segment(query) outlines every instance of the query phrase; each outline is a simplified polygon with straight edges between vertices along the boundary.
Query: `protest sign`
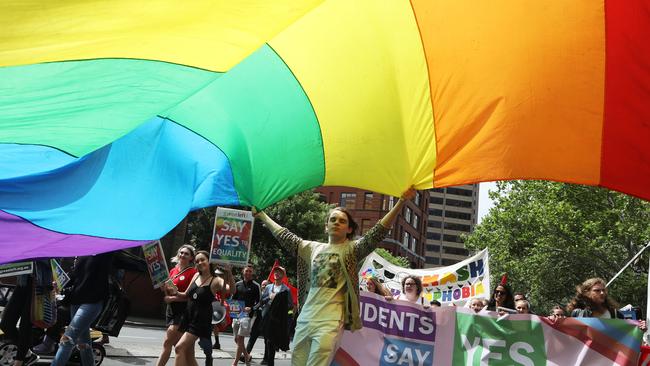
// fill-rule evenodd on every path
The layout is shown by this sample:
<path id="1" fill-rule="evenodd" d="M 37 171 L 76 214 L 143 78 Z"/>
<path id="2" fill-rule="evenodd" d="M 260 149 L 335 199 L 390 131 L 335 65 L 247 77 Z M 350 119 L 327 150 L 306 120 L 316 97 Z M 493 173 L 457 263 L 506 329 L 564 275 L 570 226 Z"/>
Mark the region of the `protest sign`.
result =
<path id="1" fill-rule="evenodd" d="M 154 289 L 161 287 L 169 278 L 169 272 L 163 250 L 160 241 L 158 240 L 142 246 L 144 256 Z"/>
<path id="2" fill-rule="evenodd" d="M 475 313 L 469 309 L 458 307 L 435 307 L 427 308 L 401 300 L 387 301 L 381 296 L 367 292 L 360 292 L 360 312 L 363 328 L 354 332 L 345 331 L 331 365 L 341 366 L 352 365 L 418 365 L 422 366 L 443 365 L 635 365 L 639 354 L 642 333 L 633 322 L 619 319 L 569 318 L 554 321 L 534 315 L 522 314 L 500 316 L 494 312 Z"/>
<path id="3" fill-rule="evenodd" d="M 218 207 L 216 213 L 213 235 L 210 253 L 210 262 L 214 262 L 243 267 L 247 265 L 250 252 L 250 245 L 252 237 L 254 219 L 251 211 L 245 211 Z"/>
<path id="4" fill-rule="evenodd" d="M 51 259 L 50 262 L 52 273 L 53 278 L 56 284 L 57 290 L 60 293 L 65 286 L 70 280 L 67 274 L 60 265 L 56 259 Z"/>
<path id="5" fill-rule="evenodd" d="M 395 297 L 402 293 L 401 280 L 407 276 L 412 275 L 421 277 L 423 288 L 422 295 L 427 303 L 433 300 L 437 300 L 443 304 L 463 305 L 472 298 L 489 298 L 490 284 L 488 251 L 485 249 L 475 255 L 463 261 L 450 266 L 427 269 L 410 269 L 397 266 L 390 263 L 374 252 L 369 255 L 364 262 L 359 273 L 361 286 L 365 286 L 367 277 L 376 276 L 391 292 Z"/>
<path id="6" fill-rule="evenodd" d="M 33 271 L 33 262 L 21 262 L 11 263 L 0 265 L 0 278 L 5 277 L 15 276 L 23 274 L 31 274 Z"/>
<path id="7" fill-rule="evenodd" d="M 245 306 L 245 302 L 242 300 L 240 300 L 229 299 L 225 301 L 228 303 L 230 315 L 232 319 L 235 319 L 243 317 L 247 315 L 244 310 Z"/>

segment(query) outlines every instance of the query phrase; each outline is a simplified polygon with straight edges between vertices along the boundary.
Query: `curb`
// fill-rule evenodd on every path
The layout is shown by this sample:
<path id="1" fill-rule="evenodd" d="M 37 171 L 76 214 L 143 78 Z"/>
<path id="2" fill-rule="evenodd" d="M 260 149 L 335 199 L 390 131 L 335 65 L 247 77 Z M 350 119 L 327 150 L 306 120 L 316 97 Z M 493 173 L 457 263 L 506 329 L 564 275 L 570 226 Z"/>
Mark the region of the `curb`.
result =
<path id="1" fill-rule="evenodd" d="M 126 320 L 123 325 L 126 325 L 136 327 L 150 328 L 155 329 L 165 329 L 168 327 L 167 326 L 163 324 L 159 324 L 147 323 L 136 321 L 130 320 Z"/>

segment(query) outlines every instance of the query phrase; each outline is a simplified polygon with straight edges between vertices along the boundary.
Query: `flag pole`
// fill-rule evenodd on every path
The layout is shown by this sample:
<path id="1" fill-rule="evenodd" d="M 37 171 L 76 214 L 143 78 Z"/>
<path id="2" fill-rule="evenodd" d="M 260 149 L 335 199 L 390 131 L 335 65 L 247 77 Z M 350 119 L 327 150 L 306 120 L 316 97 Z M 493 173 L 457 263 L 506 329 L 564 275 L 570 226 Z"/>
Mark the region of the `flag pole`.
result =
<path id="1" fill-rule="evenodd" d="M 620 269 L 616 275 L 611 279 L 609 281 L 606 285 L 605 287 L 609 287 L 610 284 L 626 269 L 650 246 L 650 242 L 648 242 L 647 245 L 640 250 L 624 267 Z"/>

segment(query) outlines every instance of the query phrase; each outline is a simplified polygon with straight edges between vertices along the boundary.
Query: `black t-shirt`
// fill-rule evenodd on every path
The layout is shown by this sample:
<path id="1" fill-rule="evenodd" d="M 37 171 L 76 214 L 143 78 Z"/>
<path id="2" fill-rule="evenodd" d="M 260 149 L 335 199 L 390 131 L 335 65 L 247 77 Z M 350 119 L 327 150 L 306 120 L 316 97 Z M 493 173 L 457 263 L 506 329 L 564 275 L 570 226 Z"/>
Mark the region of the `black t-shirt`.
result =
<path id="1" fill-rule="evenodd" d="M 236 291 L 232 298 L 236 300 L 243 300 L 246 307 L 252 307 L 258 303 L 260 299 L 260 286 L 256 282 L 251 280 L 247 282 L 245 281 L 240 281 L 235 284 Z"/>
<path id="2" fill-rule="evenodd" d="M 74 285 L 72 290 L 70 303 L 75 304 L 94 303 L 105 300 L 109 294 L 109 286 L 108 279 L 113 256 L 113 252 L 109 252 L 91 256 L 78 257 L 76 264 L 71 275 L 71 280 Z"/>

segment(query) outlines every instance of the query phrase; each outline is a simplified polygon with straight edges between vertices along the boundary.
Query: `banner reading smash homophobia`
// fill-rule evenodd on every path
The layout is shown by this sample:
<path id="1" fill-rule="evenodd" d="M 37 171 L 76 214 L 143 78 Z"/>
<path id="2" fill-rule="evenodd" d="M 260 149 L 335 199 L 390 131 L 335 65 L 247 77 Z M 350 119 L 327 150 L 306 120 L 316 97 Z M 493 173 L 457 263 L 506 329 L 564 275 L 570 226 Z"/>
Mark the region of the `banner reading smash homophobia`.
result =
<path id="1" fill-rule="evenodd" d="M 401 280 L 408 275 L 418 276 L 422 279 L 423 287 L 422 295 L 427 303 L 433 300 L 437 300 L 443 304 L 451 304 L 462 305 L 473 297 L 484 298 L 489 298 L 490 282 L 487 248 L 472 257 L 451 266 L 428 269 L 409 269 L 393 265 L 374 252 L 369 255 L 364 262 L 359 273 L 360 283 L 365 289 L 365 281 L 368 276 L 377 276 L 391 292 L 396 296 L 401 293 Z"/>
<path id="2" fill-rule="evenodd" d="M 360 298 L 361 317 L 364 327 L 356 332 L 345 332 L 332 362 L 333 366 L 374 365 L 384 366 L 405 365 L 429 366 L 434 365 L 522 365 L 526 366 L 549 365 L 563 366 L 568 365 L 635 365 L 639 354 L 642 333 L 634 323 L 628 320 L 588 318 L 566 318 L 554 322 L 542 317 L 521 314 L 500 316 L 493 312 L 475 313 L 469 309 L 456 307 L 429 308 L 399 300 L 387 301 L 382 297 L 368 292 L 362 292 Z"/>

